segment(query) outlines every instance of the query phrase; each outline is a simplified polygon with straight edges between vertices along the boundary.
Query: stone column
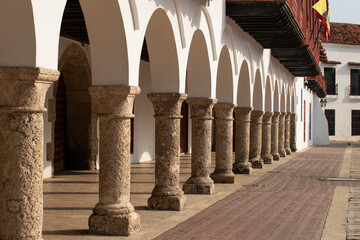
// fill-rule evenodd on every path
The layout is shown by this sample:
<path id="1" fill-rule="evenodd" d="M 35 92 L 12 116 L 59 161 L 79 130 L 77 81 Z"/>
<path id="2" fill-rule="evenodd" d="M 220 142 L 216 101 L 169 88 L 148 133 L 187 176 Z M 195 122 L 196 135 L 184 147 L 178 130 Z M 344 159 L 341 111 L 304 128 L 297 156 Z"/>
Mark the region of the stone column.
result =
<path id="1" fill-rule="evenodd" d="M 235 125 L 236 123 L 235 130 L 235 161 L 233 165 L 233 172 L 236 174 L 250 174 L 252 169 L 251 163 L 249 162 L 250 142 L 250 131 L 251 113 L 253 108 L 249 107 L 237 107 L 234 109 L 235 115 Z"/>
<path id="2" fill-rule="evenodd" d="M 250 152 L 249 156 L 250 160 L 249 160 L 252 165 L 253 168 L 263 168 L 263 159 L 261 158 L 262 140 L 262 122 L 264 113 L 263 111 L 253 110 L 251 114 L 250 135 Z"/>
<path id="3" fill-rule="evenodd" d="M 212 194 L 214 190 L 214 181 L 210 178 L 211 164 L 211 143 L 212 121 L 212 109 L 217 100 L 215 99 L 192 98 L 187 100 L 189 105 L 192 122 L 192 145 L 191 168 L 191 176 L 183 186 L 184 193 L 199 194 Z"/>
<path id="4" fill-rule="evenodd" d="M 286 113 L 285 118 L 285 150 L 287 155 L 290 155 L 291 154 L 290 141 L 290 117 L 291 113 Z"/>
<path id="5" fill-rule="evenodd" d="M 284 157 L 286 156 L 285 143 L 285 117 L 286 113 L 281 112 L 279 116 L 279 130 L 278 147 L 278 151 L 280 155 L 280 157 Z"/>
<path id="6" fill-rule="evenodd" d="M 279 147 L 278 140 L 279 142 L 279 120 L 280 112 L 274 112 L 274 115 L 272 116 L 271 135 L 271 153 L 273 157 L 273 160 L 277 160 L 277 162 L 280 158 L 280 155 L 278 151 Z"/>
<path id="7" fill-rule="evenodd" d="M 216 136 L 216 166 L 215 170 L 211 175 L 211 177 L 215 183 L 234 183 L 235 179 L 235 175 L 232 171 L 233 157 L 233 116 L 234 104 L 224 103 L 217 103 L 214 108 L 215 112 Z"/>
<path id="8" fill-rule="evenodd" d="M 297 148 L 296 147 L 296 114 L 292 113 L 290 117 L 290 147 L 292 152 L 296 152 Z"/>
<path id="9" fill-rule="evenodd" d="M 273 114 L 272 112 L 266 112 L 263 117 L 262 132 L 262 142 L 261 157 L 263 160 L 265 164 L 272 164 L 273 162 L 273 157 L 271 153 L 271 127 L 272 123 L 271 122 Z"/>
<path id="10" fill-rule="evenodd" d="M 90 88 L 90 92 L 97 116 L 100 124 L 99 153 L 100 160 L 99 183 L 99 202 L 95 207 L 92 214 L 89 219 L 89 233 L 94 234 L 117 235 L 129 235 L 140 229 L 140 216 L 134 212 L 134 208 L 130 202 L 130 158 L 131 120 L 134 116 L 132 113 L 134 99 L 140 92 L 140 88 L 132 86 L 94 86 Z"/>
<path id="11" fill-rule="evenodd" d="M 42 239 L 43 203 L 43 114 L 46 110 L 44 106 L 47 91 L 51 84 L 57 80 L 60 72 L 41 68 L 32 68 L 0 67 L 0 74 L 0 190 L 0 239 L 29 239 L 38 240 Z"/>
<path id="12" fill-rule="evenodd" d="M 147 96 L 153 104 L 155 115 L 155 169 L 155 187 L 152 192 L 152 196 L 148 200 L 149 209 L 174 210 L 180 211 L 185 206 L 186 198 L 179 185 L 180 175 L 179 177 L 180 167 L 180 134 L 181 108 L 183 102 L 186 98 L 186 94 L 174 93 L 152 93 Z"/>

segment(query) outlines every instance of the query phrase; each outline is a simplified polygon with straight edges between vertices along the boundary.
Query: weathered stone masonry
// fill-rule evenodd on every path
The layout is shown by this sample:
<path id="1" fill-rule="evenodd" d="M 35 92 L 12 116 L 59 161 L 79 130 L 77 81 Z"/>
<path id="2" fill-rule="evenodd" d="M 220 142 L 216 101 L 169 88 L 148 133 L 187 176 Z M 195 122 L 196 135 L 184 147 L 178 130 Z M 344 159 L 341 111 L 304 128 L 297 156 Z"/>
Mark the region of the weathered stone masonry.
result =
<path id="1" fill-rule="evenodd" d="M 180 170 L 180 131 L 181 107 L 183 102 L 186 98 L 186 94 L 174 93 L 153 93 L 148 95 L 148 97 L 153 104 L 155 115 L 155 150 L 156 154 L 155 161 L 155 187 L 148 201 L 148 205 L 150 209 L 172 210 L 180 210 L 185 206 L 186 198 L 179 185 L 180 178 L 179 174 Z"/>
<path id="2" fill-rule="evenodd" d="M 43 205 L 43 119 L 44 105 L 46 93 L 51 84 L 57 80 L 60 72 L 41 68 L 13 68 L 1 67 L 0 72 L 0 177 L 0 239 L 31 239 L 38 240 L 42 239 Z"/>
<path id="3" fill-rule="evenodd" d="M 140 216 L 134 210 L 134 208 L 130 202 L 130 141 L 131 137 L 130 126 L 130 119 L 134 117 L 132 113 L 134 97 L 140 93 L 140 88 L 132 86 L 93 86 L 90 91 L 100 125 L 99 151 L 100 159 L 99 184 L 99 202 L 95 207 L 92 214 L 89 219 L 89 233 L 112 235 L 128 235 L 140 229 Z"/>
<path id="4" fill-rule="evenodd" d="M 250 174 L 252 169 L 251 163 L 249 162 L 250 142 L 250 127 L 252 107 L 237 107 L 234 109 L 235 115 L 235 125 L 236 123 L 235 130 L 235 161 L 233 165 L 233 172 L 236 174 Z"/>
<path id="5" fill-rule="evenodd" d="M 235 177 L 232 171 L 233 157 L 233 114 L 234 104 L 224 103 L 217 103 L 214 108 L 215 112 L 216 136 L 216 166 L 215 170 L 211 175 L 211 177 L 215 183 L 234 183 Z"/>
<path id="6" fill-rule="evenodd" d="M 189 105 L 192 122 L 192 144 L 191 167 L 191 176 L 183 186 L 184 193 L 201 194 L 212 194 L 214 191 L 214 181 L 210 178 L 211 162 L 211 143 L 212 121 L 213 120 L 212 113 L 213 106 L 218 101 L 215 99 L 193 98 L 187 100 Z"/>

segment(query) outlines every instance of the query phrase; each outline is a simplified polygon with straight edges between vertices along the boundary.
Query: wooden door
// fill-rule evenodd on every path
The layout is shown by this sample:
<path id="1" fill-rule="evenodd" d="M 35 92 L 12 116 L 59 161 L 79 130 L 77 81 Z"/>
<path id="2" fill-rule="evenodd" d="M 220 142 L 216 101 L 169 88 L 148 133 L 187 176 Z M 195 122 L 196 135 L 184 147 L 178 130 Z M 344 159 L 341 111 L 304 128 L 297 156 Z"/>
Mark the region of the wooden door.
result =
<path id="1" fill-rule="evenodd" d="M 55 133 L 55 148 L 54 161 L 53 163 L 54 167 L 54 171 L 61 171 L 65 169 L 66 146 L 66 101 L 65 88 L 64 79 L 62 75 L 61 75 L 58 81 L 58 84 L 56 98 L 56 110 Z"/>
<path id="2" fill-rule="evenodd" d="M 180 132 L 180 151 L 181 153 L 188 152 L 188 104 L 185 102 L 183 102 L 181 110 L 181 115 L 184 117 L 181 119 Z"/>

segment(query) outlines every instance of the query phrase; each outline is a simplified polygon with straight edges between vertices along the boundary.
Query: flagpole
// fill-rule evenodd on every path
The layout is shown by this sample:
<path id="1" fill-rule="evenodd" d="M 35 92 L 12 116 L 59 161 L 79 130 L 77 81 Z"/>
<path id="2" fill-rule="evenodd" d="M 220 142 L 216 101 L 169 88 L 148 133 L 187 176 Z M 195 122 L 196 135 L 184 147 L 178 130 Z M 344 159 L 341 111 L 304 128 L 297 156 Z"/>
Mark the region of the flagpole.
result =
<path id="1" fill-rule="evenodd" d="M 320 31 L 321 29 L 321 28 L 320 26 L 317 34 L 316 42 L 315 40 L 313 50 L 314 51 L 316 45 L 317 45 Z"/>
<path id="2" fill-rule="evenodd" d="M 312 37 L 315 29 L 315 26 L 317 20 L 318 20 L 315 16 L 315 20 L 313 25 L 313 29 L 311 33 L 310 39 L 310 41 Z"/>

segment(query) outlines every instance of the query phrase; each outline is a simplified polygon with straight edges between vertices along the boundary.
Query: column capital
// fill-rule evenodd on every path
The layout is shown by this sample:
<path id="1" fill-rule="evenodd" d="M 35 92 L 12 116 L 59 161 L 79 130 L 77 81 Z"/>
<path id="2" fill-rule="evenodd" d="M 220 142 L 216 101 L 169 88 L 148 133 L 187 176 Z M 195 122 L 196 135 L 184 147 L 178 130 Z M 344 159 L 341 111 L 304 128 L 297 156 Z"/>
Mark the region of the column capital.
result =
<path id="1" fill-rule="evenodd" d="M 263 111 L 255 110 L 251 112 L 251 122 L 257 124 L 261 124 L 263 120 L 263 116 L 265 112 Z"/>
<path id="2" fill-rule="evenodd" d="M 247 122 L 251 122 L 250 121 L 251 112 L 253 111 L 253 108 L 251 107 L 236 107 L 234 108 L 235 116 L 235 121 Z"/>
<path id="3" fill-rule="evenodd" d="M 215 112 L 215 120 L 219 121 L 232 121 L 234 120 L 233 115 L 233 108 L 237 105 L 230 103 L 216 103 L 214 108 Z"/>
<path id="4" fill-rule="evenodd" d="M 212 114 L 212 110 L 213 106 L 217 103 L 217 99 L 207 98 L 189 98 L 185 101 L 189 104 L 191 115 L 191 119 L 197 118 L 207 120 L 205 119 L 211 120 L 213 119 Z"/>
<path id="5" fill-rule="evenodd" d="M 182 102 L 187 98 L 187 94 L 179 93 L 150 93 L 149 95 L 148 93 L 148 98 L 153 104 L 155 115 L 154 117 L 162 117 L 178 119 L 183 117 L 179 114 L 181 111 Z"/>
<path id="6" fill-rule="evenodd" d="M 273 112 L 273 116 L 276 117 L 280 116 L 281 112 Z"/>
<path id="7" fill-rule="evenodd" d="M 115 86 L 94 86 L 90 87 L 89 92 L 92 98 L 97 116 L 101 117 L 110 116 L 116 116 L 120 118 L 133 118 L 134 116 L 132 113 L 133 103 L 136 96 L 140 94 L 140 88 L 136 86 L 131 86 L 117 85 Z"/>
<path id="8" fill-rule="evenodd" d="M 51 84 L 58 80 L 60 75 L 59 71 L 53 70 L 52 69 L 24 67 L 0 67 L 0 80 L 1 84 L 0 93 L 0 111 L 13 112 L 43 112 L 46 110 L 44 107 L 46 93 Z"/>
<path id="9" fill-rule="evenodd" d="M 273 113 L 271 112 L 265 112 L 263 116 L 263 124 L 270 124 L 272 123 L 272 119 Z"/>

